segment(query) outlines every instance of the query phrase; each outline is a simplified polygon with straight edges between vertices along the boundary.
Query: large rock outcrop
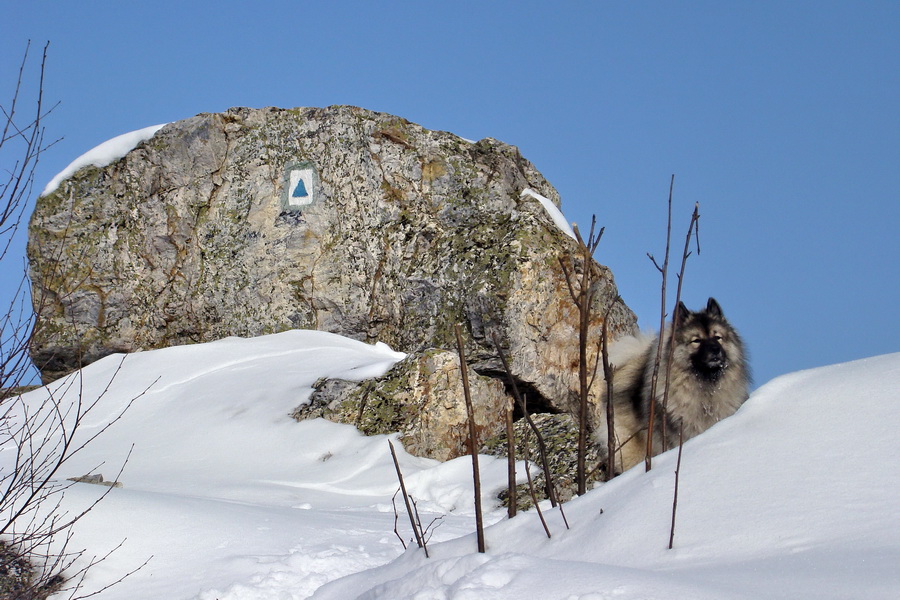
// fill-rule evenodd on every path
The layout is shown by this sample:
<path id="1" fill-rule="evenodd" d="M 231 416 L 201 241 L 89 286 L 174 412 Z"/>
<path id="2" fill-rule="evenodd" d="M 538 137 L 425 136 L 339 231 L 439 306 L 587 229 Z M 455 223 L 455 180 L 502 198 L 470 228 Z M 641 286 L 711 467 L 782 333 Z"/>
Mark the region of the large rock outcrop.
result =
<path id="1" fill-rule="evenodd" d="M 559 205 L 558 193 L 516 148 L 489 138 L 473 143 L 449 133 L 428 130 L 400 118 L 351 107 L 289 109 L 232 109 L 220 114 L 204 114 L 166 126 L 112 165 L 84 168 L 39 200 L 30 223 L 28 252 L 38 321 L 31 356 L 47 381 L 106 354 L 213 340 L 227 336 L 252 336 L 294 328 L 316 328 L 367 341 L 382 341 L 405 352 L 455 348 L 453 325 L 463 323 L 470 363 L 480 374 L 497 374 L 501 369 L 491 339 L 495 334 L 510 356 L 513 371 L 536 405 L 543 401 L 564 408 L 577 384 L 577 316 L 559 262 L 596 270 L 598 278 L 592 333 L 596 335 L 605 313 L 613 335 L 634 329 L 635 317 L 618 299 L 610 271 L 592 261 L 586 267 L 578 261 L 576 243 L 554 224 L 543 205 L 522 191 L 530 188 Z"/>

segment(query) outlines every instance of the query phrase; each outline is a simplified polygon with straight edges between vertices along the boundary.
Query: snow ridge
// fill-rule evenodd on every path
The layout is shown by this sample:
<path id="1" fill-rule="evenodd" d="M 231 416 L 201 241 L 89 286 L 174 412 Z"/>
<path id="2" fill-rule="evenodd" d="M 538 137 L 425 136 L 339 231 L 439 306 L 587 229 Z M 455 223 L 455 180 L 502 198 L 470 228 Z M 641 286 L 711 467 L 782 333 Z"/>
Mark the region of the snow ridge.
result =
<path id="1" fill-rule="evenodd" d="M 77 158 L 50 180 L 40 195 L 45 196 L 54 192 L 62 182 L 72 176 L 79 170 L 90 165 L 98 167 L 104 167 L 123 157 L 140 143 L 149 139 L 168 123 L 164 123 L 144 128 L 117 136 L 95 147 Z"/>
<path id="2" fill-rule="evenodd" d="M 547 212 L 557 227 L 565 234 L 573 239 L 577 239 L 573 229 L 564 216 L 560 209 L 555 206 L 551 200 L 529 188 L 522 190 L 521 197 L 528 196 L 538 200 Z"/>

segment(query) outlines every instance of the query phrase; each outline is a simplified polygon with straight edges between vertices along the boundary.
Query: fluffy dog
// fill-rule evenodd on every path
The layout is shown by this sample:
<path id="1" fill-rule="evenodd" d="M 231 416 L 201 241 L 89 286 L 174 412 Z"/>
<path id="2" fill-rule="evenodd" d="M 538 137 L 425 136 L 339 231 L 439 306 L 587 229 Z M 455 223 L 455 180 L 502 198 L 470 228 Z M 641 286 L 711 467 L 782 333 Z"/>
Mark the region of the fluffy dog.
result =
<path id="1" fill-rule="evenodd" d="M 709 298 L 706 308 L 698 312 L 689 311 L 683 303 L 679 303 L 675 321 L 677 327 L 668 326 L 661 337 L 630 337 L 618 341 L 610 348 L 610 361 L 613 366 L 613 386 L 614 426 L 616 437 L 617 469 L 625 470 L 642 461 L 646 455 L 648 422 L 651 407 L 654 403 L 653 455 L 678 445 L 681 434 L 686 441 L 704 431 L 720 420 L 733 414 L 748 397 L 750 375 L 743 343 L 737 332 L 727 320 L 715 299 Z M 606 428 L 605 387 L 599 415 L 602 426 L 596 429 L 605 446 Z M 663 343 L 655 393 L 652 388 L 653 371 L 661 338 Z M 668 399 L 663 400 L 668 387 Z"/>

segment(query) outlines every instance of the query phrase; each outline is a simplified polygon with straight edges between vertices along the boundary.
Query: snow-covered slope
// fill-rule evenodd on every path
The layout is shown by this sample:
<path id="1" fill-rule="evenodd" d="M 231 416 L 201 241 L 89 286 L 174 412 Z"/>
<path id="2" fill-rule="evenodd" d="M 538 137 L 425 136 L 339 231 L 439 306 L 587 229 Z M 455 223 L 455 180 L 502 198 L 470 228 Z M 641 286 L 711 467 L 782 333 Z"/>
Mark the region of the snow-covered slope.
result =
<path id="1" fill-rule="evenodd" d="M 487 532 L 488 556 L 472 555 L 473 539 L 455 541 L 433 549 L 431 561 L 412 553 L 389 566 L 327 585 L 313 597 L 317 600 L 348 598 L 418 598 L 417 589 L 433 588 L 426 598 L 568 598 L 572 599 L 771 598 L 900 598 L 900 462 L 900 439 L 892 427 L 900 410 L 895 397 L 900 385 L 900 353 L 784 376 L 759 389 L 738 414 L 684 445 L 674 550 L 667 550 L 674 480 L 675 452 L 659 457 L 649 474 L 641 466 L 565 506 L 572 529 L 566 532 L 556 518 L 554 540 L 545 540 L 532 514 L 497 524 Z"/>
<path id="2" fill-rule="evenodd" d="M 318 600 L 549 598 L 572 600 L 672 598 L 900 598 L 900 477 L 897 472 L 900 438 L 889 429 L 900 415 L 900 353 L 783 376 L 760 388 L 737 414 L 685 444 L 674 549 L 667 550 L 674 478 L 674 453 L 658 457 L 650 474 L 639 467 L 565 505 L 571 529 L 566 530 L 557 511 L 546 511 L 553 538 L 547 539 L 534 512 L 506 521 L 501 510 L 489 510 L 488 554 L 475 554 L 470 465 L 465 458 L 442 464 L 401 453 L 401 465 L 425 521 L 446 514 L 433 528 L 430 560 L 414 547 L 404 551 L 396 536 L 391 498 L 397 486 L 385 436 L 364 437 L 352 428 L 318 420 L 295 424 L 286 414 L 309 396 L 313 381 L 325 375 L 359 379 L 381 373 L 403 355 L 321 332 L 291 332 L 249 340 L 234 339 L 130 355 L 105 359 L 83 370 L 85 396 L 99 394 L 116 375 L 84 435 L 99 427 L 152 383 L 117 423 L 65 468 L 64 478 L 100 470 L 108 479 L 135 444 L 118 488 L 80 522 L 73 543 L 100 555 L 125 539 L 125 545 L 90 573 L 87 588 L 99 587 L 153 557 L 144 569 L 100 595 L 101 600 L 314 598 Z M 504 485 L 505 462 L 484 457 L 485 496 Z M 99 487 L 78 483 L 67 492 L 65 506 L 74 511 L 101 493 Z M 37 402 L 45 389 L 27 396 Z"/>

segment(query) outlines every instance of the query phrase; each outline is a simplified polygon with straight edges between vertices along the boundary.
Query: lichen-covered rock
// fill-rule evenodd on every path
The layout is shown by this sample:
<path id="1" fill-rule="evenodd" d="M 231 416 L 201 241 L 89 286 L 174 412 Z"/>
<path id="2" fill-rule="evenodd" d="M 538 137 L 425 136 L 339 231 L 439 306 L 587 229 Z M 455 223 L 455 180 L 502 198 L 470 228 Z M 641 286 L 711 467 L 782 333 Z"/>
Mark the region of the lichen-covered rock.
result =
<path id="1" fill-rule="evenodd" d="M 491 339 L 495 334 L 508 353 L 515 377 L 532 392 L 533 399 L 567 409 L 577 382 L 577 313 L 567 291 L 559 259 L 575 264 L 576 243 L 557 228 L 539 202 L 522 191 L 530 188 L 558 203 L 558 193 L 515 148 L 492 139 L 470 142 L 449 133 L 428 130 L 399 118 L 350 107 L 232 110 L 219 114 L 204 114 L 168 125 L 109 167 L 86 167 L 38 200 L 30 223 L 28 249 L 37 322 L 31 351 L 45 382 L 106 354 L 213 340 L 228 336 L 253 336 L 295 328 L 315 328 L 366 341 L 381 341 L 408 354 L 430 348 L 454 348 L 453 325 L 463 323 L 470 362 L 481 373 L 498 373 L 501 369 Z M 591 262 L 599 278 L 591 335 L 596 336 L 608 307 L 612 335 L 634 330 L 635 316 L 620 302 L 609 270 Z"/>
<path id="2" fill-rule="evenodd" d="M 449 351 L 429 350 L 408 357 L 393 367 L 384 377 L 364 381 L 360 383 L 330 379 L 317 381 L 309 403 L 298 408 L 293 416 L 298 419 L 321 417 L 338 422 L 352 424 L 367 435 L 401 432 L 400 440 L 407 452 L 420 456 L 442 460 L 447 460 L 469 453 L 467 412 L 458 355 Z M 502 384 L 495 379 L 480 376 L 469 367 L 468 375 L 478 441 L 496 436 L 504 426 L 503 416 L 509 401 Z"/>

